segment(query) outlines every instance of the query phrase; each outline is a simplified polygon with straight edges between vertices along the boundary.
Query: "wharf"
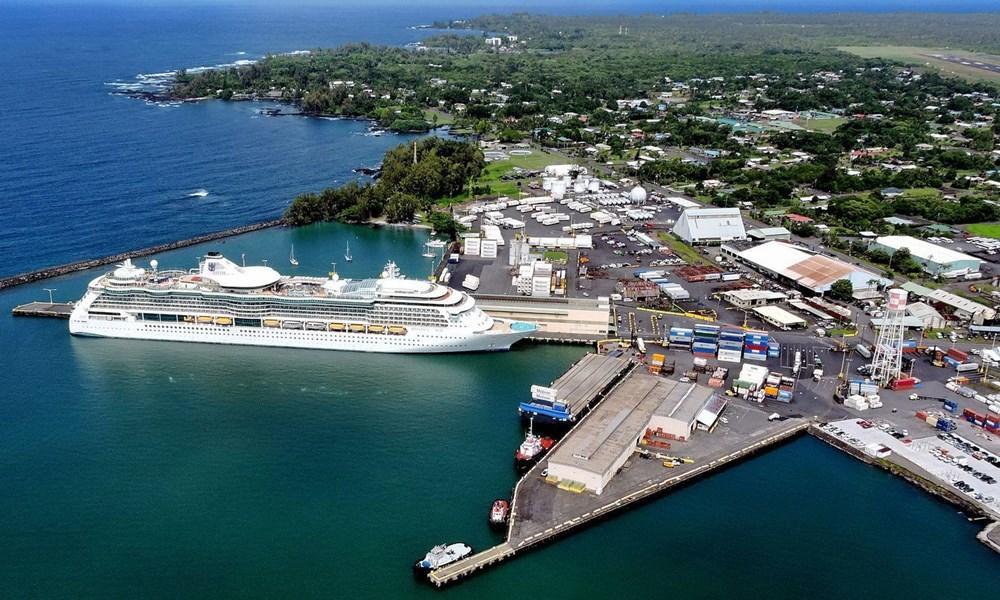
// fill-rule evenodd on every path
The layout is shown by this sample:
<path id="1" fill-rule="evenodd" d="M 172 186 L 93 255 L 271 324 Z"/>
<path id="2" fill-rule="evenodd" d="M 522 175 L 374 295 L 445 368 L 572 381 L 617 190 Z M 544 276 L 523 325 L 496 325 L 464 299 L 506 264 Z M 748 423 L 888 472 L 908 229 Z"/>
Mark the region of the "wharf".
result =
<path id="1" fill-rule="evenodd" d="M 17 306 L 13 308 L 12 313 L 15 316 L 42 317 L 68 319 L 74 307 L 73 303 L 30 302 L 30 303 Z"/>
<path id="2" fill-rule="evenodd" d="M 699 432 L 688 442 L 680 442 L 675 452 L 693 458 L 693 464 L 683 464 L 671 469 L 662 466 L 660 460 L 646 460 L 634 455 L 599 496 L 590 492 L 576 493 L 558 488 L 541 477 L 541 471 L 547 468 L 547 460 L 541 461 L 525 474 L 515 487 L 507 539 L 504 543 L 428 574 L 428 580 L 437 587 L 453 584 L 472 574 L 563 536 L 577 531 L 583 527 L 662 494 L 678 486 L 691 482 L 808 430 L 811 424 L 802 418 L 768 423 L 766 414 L 754 406 L 732 405 L 726 411 L 728 423 L 719 423 L 713 432 Z M 593 413 L 574 427 L 552 452 L 572 437 L 580 425 L 591 417 Z"/>
<path id="3" fill-rule="evenodd" d="M 625 358 L 616 358 L 591 353 L 585 355 L 551 385 L 556 391 L 555 398 L 558 403 L 565 405 L 568 419 L 573 421 L 595 402 L 602 398 L 627 373 L 636 365 Z M 549 416 L 545 406 L 535 405 L 532 401 L 520 404 L 520 410 L 524 416 Z"/>

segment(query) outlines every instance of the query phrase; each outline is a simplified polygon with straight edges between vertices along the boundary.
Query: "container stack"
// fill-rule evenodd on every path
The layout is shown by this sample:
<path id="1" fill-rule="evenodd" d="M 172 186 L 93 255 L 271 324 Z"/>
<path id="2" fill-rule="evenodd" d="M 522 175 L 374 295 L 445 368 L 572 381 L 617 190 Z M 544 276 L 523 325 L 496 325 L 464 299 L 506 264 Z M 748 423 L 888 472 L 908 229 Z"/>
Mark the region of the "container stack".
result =
<path id="1" fill-rule="evenodd" d="M 766 361 L 768 356 L 769 344 L 769 338 L 768 333 L 752 331 L 745 333 L 744 337 L 743 356 L 744 360 L 762 361 Z"/>
<path id="2" fill-rule="evenodd" d="M 720 333 L 718 345 L 718 360 L 724 362 L 732 362 L 737 363 L 741 361 L 741 354 L 743 343 L 744 334 L 741 330 L 727 329 L 723 329 Z"/>
<path id="3" fill-rule="evenodd" d="M 780 358 L 780 344 L 776 341 L 772 341 L 768 343 L 768 349 L 767 354 L 768 358 Z"/>
<path id="4" fill-rule="evenodd" d="M 692 329 L 676 327 L 671 327 L 669 331 L 669 344 L 671 347 L 682 348 L 690 351 L 694 336 L 694 333 Z"/>
<path id="5" fill-rule="evenodd" d="M 692 347 L 692 352 L 697 355 L 711 356 L 715 357 L 718 351 L 719 338 L 721 329 L 719 326 L 706 324 L 696 324 L 694 330 L 694 337 Z"/>

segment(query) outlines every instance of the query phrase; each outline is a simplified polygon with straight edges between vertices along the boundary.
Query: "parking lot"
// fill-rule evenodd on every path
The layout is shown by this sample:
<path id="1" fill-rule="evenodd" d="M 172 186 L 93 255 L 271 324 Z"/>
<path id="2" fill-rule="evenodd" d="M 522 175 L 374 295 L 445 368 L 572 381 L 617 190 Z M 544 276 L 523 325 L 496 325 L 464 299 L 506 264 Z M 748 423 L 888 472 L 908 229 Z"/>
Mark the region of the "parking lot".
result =
<path id="1" fill-rule="evenodd" d="M 827 424 L 824 428 L 859 449 L 871 444 L 881 444 L 889 448 L 896 456 L 912 463 L 938 482 L 952 487 L 996 516 L 1000 516 L 1000 457 L 977 442 L 952 433 L 936 432 L 924 424 L 917 422 L 911 431 L 883 418 L 868 419 L 848 419 Z"/>

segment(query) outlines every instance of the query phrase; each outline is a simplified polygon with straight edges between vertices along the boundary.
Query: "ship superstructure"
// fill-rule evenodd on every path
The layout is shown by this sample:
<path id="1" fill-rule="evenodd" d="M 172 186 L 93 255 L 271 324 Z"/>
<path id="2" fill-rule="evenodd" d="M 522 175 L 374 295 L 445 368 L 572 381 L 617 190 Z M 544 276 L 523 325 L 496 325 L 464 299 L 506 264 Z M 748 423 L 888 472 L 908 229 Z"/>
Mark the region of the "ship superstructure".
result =
<path id="1" fill-rule="evenodd" d="M 332 272 L 329 277 L 284 276 L 268 266 L 239 266 L 215 251 L 201 258 L 197 270 L 159 270 L 155 259 L 146 270 L 127 260 L 111 272 L 94 279 L 70 316 L 70 332 L 77 335 L 123 338 L 380 352 L 455 352 L 505 350 L 537 329 L 534 324 L 494 319 L 477 307 L 473 298 L 466 293 L 428 281 L 402 278 L 396 265 L 390 262 L 379 278 L 358 280 L 342 279 Z"/>

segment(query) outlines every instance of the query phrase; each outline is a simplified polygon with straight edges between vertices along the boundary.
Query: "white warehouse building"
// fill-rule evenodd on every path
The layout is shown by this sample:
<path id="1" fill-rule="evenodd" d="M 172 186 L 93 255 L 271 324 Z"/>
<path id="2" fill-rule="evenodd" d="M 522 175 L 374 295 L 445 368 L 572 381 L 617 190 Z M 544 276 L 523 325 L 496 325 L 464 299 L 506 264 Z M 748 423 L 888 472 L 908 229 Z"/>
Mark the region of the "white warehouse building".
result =
<path id="1" fill-rule="evenodd" d="M 742 217 L 738 208 L 688 208 L 682 212 L 674 226 L 673 233 L 689 244 L 715 244 L 728 241 L 743 240 L 747 238 Z"/>
<path id="2" fill-rule="evenodd" d="M 908 249 L 911 255 L 922 267 L 924 271 L 932 275 L 944 275 L 948 274 L 963 275 L 967 273 L 979 272 L 983 261 L 967 254 L 917 238 L 909 236 L 882 236 L 874 240 L 872 247 L 884 251 L 891 256 L 898 250 L 904 248 Z"/>

